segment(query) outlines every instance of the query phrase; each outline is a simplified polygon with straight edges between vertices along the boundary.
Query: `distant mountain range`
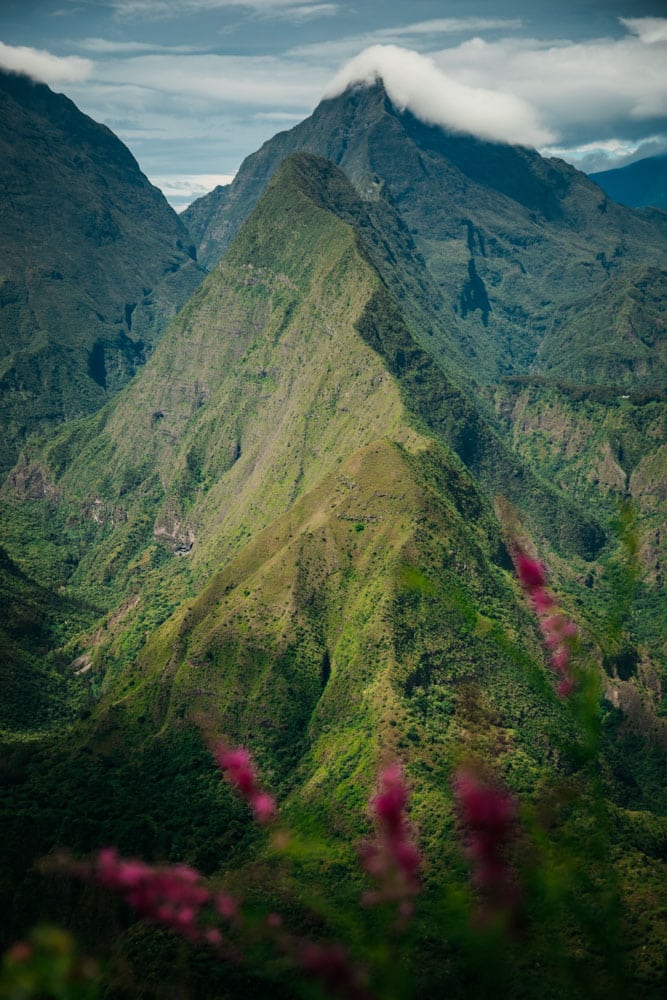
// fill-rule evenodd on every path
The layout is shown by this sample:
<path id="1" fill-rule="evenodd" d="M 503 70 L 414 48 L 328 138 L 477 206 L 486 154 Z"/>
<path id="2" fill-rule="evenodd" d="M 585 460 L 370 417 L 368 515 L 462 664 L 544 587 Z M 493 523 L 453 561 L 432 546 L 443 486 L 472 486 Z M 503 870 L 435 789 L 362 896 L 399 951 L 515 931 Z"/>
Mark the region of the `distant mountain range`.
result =
<path id="1" fill-rule="evenodd" d="M 634 207 L 655 207 L 667 210 L 667 153 L 639 160 L 624 167 L 593 173 L 588 175 L 614 200 L 622 204 Z"/>
<path id="2" fill-rule="evenodd" d="M 10 148 L 51 178 L 51 187 L 25 187 L 9 241 L 17 306 L 2 312 L 8 371 L 37 362 L 46 342 L 56 378 L 4 381 L 8 470 L 0 494 L 0 601 L 9 623 L 0 629 L 0 822 L 0 884 L 13 905 L 1 945 L 38 919 L 64 920 L 91 946 L 103 938 L 114 956 L 108 995 L 293 996 L 284 967 L 238 969 L 171 953 L 162 936 L 115 918 L 111 905 L 89 889 L 69 895 L 34 868 L 35 860 L 62 844 L 81 854 L 104 844 L 161 861 L 185 860 L 261 903 L 261 874 L 275 869 L 276 840 L 262 848 L 202 749 L 201 725 L 251 748 L 289 823 L 315 847 L 296 848 L 270 902 L 310 934 L 334 934 L 333 905 L 358 893 L 354 844 L 368 834 L 364 808 L 386 754 L 405 761 L 425 863 L 425 909 L 414 927 L 414 996 L 489 996 L 471 937 L 432 941 L 444 897 L 457 920 L 467 891 L 449 780 L 458 761 L 472 756 L 523 797 L 527 832 L 553 860 L 530 931 L 507 945 L 506 995 L 589 998 L 592 969 L 606 991 L 597 927 L 612 883 L 628 981 L 646 997 L 660 997 L 666 975 L 660 911 L 667 817 L 663 767 L 667 733 L 665 618 L 667 415 L 664 311 L 667 238 L 664 216 L 618 205 L 575 169 L 529 150 L 447 133 L 393 107 L 381 84 L 352 88 L 247 158 L 231 186 L 214 190 L 176 219 L 116 139 L 46 89 L 11 78 L 5 104 L 24 124 Z M 510 553 L 517 544 L 544 557 L 605 698 L 583 688 L 572 704 L 558 696 L 535 619 L 514 578 Z M 61 171 L 69 186 L 67 242 L 53 232 L 53 184 Z M 295 886 L 321 885 L 328 907 L 312 919 Z M 589 853 L 597 878 L 574 861 L 603 835 L 607 853 Z M 47 259 L 58 295 L 38 295 Z M 580 723 L 586 712 L 600 718 L 594 741 Z M 84 303 L 100 317 L 67 325 Z M 593 787 L 601 802 L 593 829 L 588 806 Z M 82 182 L 72 188 L 76 155 L 83 157 Z M 27 323 L 42 301 L 39 334 Z"/>

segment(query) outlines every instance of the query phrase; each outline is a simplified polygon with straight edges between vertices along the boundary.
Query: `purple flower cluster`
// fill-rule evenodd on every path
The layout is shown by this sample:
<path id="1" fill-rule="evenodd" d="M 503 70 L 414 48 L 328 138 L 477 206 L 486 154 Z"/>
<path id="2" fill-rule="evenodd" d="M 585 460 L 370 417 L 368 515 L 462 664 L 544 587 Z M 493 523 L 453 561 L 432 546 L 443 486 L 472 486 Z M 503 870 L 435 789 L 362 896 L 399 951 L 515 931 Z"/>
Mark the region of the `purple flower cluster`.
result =
<path id="1" fill-rule="evenodd" d="M 201 876 L 196 870 L 186 865 L 155 867 L 137 859 L 121 859 L 114 848 L 106 848 L 99 851 L 84 874 L 118 893 L 146 920 L 166 927 L 191 941 L 219 945 L 222 941 L 222 933 L 211 923 L 219 916 L 228 921 L 234 920 L 237 910 L 236 901 L 224 892 L 214 892 L 202 884 Z"/>
<path id="2" fill-rule="evenodd" d="M 473 881 L 497 909 L 511 913 L 518 901 L 518 890 L 508 859 L 508 851 L 514 840 L 517 818 L 517 803 L 507 790 L 482 778 L 471 767 L 461 767 L 455 772 L 452 783 L 454 794 L 459 808 L 461 821 L 465 831 L 465 847 L 473 866 Z"/>
<path id="3" fill-rule="evenodd" d="M 213 748 L 213 754 L 227 781 L 248 803 L 252 809 L 255 820 L 262 825 L 274 820 L 277 810 L 275 798 L 263 790 L 258 783 L 257 776 L 250 752 L 244 746 L 231 750 L 225 745 L 218 743 Z"/>
<path id="4" fill-rule="evenodd" d="M 401 766 L 396 762 L 384 768 L 380 775 L 380 791 L 370 802 L 376 826 L 375 836 L 365 847 L 362 853 L 363 862 L 367 872 L 375 878 L 379 888 L 364 894 L 363 901 L 368 906 L 384 901 L 398 902 L 401 915 L 408 918 L 414 909 L 413 898 L 419 891 L 418 871 L 421 861 L 421 856 L 413 841 L 411 829 L 406 814 L 408 792 Z"/>
<path id="5" fill-rule="evenodd" d="M 572 649 L 574 640 L 578 633 L 576 626 L 557 609 L 556 602 L 546 585 L 546 570 L 542 564 L 519 550 L 514 557 L 517 575 L 522 586 L 530 598 L 539 622 L 546 648 L 549 650 L 551 667 L 560 679 L 557 686 L 557 693 L 564 698 L 568 697 L 576 687 L 576 681 L 572 667 Z"/>

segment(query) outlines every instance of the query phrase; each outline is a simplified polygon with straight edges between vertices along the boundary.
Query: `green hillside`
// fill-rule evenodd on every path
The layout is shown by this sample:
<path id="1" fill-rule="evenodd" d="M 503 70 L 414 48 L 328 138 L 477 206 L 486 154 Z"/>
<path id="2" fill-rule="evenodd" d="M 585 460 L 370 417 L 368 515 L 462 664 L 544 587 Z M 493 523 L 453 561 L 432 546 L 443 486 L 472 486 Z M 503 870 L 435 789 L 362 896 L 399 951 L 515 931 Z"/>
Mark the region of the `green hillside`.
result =
<path id="1" fill-rule="evenodd" d="M 68 424 L 44 444 L 27 449 L 5 486 L 6 496 L 53 498 L 69 515 L 70 530 L 86 540 L 71 581 L 96 600 L 116 600 L 144 590 L 146 574 L 163 588 L 185 586 L 186 576 L 200 581 L 351 452 L 382 435 L 399 433 L 408 421 L 450 446 L 491 493 L 501 490 L 524 508 L 534 527 L 559 550 L 593 556 L 604 540 L 602 529 L 526 466 L 522 468 L 475 403 L 419 345 L 373 265 L 357 229 L 322 204 L 332 204 L 331 193 L 348 206 L 358 202 L 349 182 L 327 162 L 303 155 L 287 161 L 226 256 L 181 313 L 137 379 L 96 417 Z"/>
<path id="2" fill-rule="evenodd" d="M 667 474 L 666 458 L 667 416 L 664 399 L 629 395 L 610 390 L 601 394 L 599 387 L 551 382 L 546 379 L 524 380 L 508 380 L 494 390 L 494 405 L 516 451 L 530 464 L 538 467 L 553 481 L 605 523 L 613 523 L 621 505 L 630 501 L 639 518 L 639 540 L 642 576 L 635 600 L 635 610 L 624 642 L 635 651 L 621 675 L 622 682 L 632 678 L 662 717 L 667 712 L 663 609 L 665 550 L 664 526 Z M 621 683 L 618 687 L 619 695 L 628 708 L 635 694 Z"/>
<path id="3" fill-rule="evenodd" d="M 635 390 L 644 384 L 664 393 L 667 388 L 667 340 L 665 328 L 664 305 L 667 282 L 667 271 L 663 268 L 648 266 L 634 268 L 608 281 L 589 303 L 568 308 L 554 322 L 548 341 L 538 356 L 536 368 L 548 377 L 573 382 L 587 383 L 594 377 L 601 385 L 626 390 Z"/>

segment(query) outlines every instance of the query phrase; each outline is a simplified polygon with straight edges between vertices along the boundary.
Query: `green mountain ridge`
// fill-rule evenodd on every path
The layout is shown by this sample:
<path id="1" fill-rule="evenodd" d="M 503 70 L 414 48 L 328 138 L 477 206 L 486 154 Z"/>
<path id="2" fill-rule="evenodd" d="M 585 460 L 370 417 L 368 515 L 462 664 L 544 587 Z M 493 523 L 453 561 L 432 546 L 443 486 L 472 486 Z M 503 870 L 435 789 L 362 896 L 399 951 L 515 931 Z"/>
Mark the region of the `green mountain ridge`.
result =
<path id="1" fill-rule="evenodd" d="M 110 395 L 124 385 L 148 355 L 165 324 L 195 288 L 205 273 L 193 260 L 187 232 L 160 192 L 150 184 L 127 149 L 110 131 L 82 114 L 70 100 L 23 76 L 1 72 L 0 77 L 0 210 L 4 235 L 0 255 L 0 416 L 4 430 L 0 458 L 0 469 L 5 472 L 16 459 L 21 443 L 33 432 L 98 408 Z"/>
<path id="2" fill-rule="evenodd" d="M 201 577 L 317 482 L 339 460 L 369 441 L 411 425 L 446 442 L 491 491 L 503 491 L 531 512 L 548 505 L 551 516 L 540 523 L 553 545 L 592 556 L 604 540 L 602 530 L 527 468 L 522 468 L 472 401 L 418 344 L 366 254 L 358 231 L 321 204 L 333 186 L 337 192 L 347 184 L 349 205 L 356 197 L 341 173 L 325 161 L 303 155 L 287 160 L 224 259 L 183 310 L 138 378 L 98 416 L 67 425 L 43 449 L 31 448 L 8 479 L 7 488 L 18 496 L 63 498 L 87 528 L 88 547 L 72 579 L 116 586 L 120 577 L 132 591 L 132 572 L 140 581 L 143 563 L 138 553 L 143 547 L 162 574 L 162 549 L 188 553 L 188 565 Z M 319 187 L 319 197 L 313 200 L 313 184 Z"/>
<path id="3" fill-rule="evenodd" d="M 639 265 L 664 266 L 667 243 L 663 224 L 611 202 L 591 180 L 560 160 L 545 160 L 534 151 L 480 140 L 427 125 L 393 106 L 380 83 L 350 88 L 337 98 L 322 101 L 312 116 L 288 132 L 279 133 L 244 161 L 233 183 L 194 202 L 181 216 L 196 242 L 200 259 L 210 266 L 221 256 L 285 155 L 302 150 L 326 157 L 343 170 L 366 202 L 390 205 L 403 222 L 445 307 L 450 334 L 467 357 L 467 368 L 480 382 L 493 381 L 500 375 L 551 371 L 551 342 L 572 309 L 582 309 L 627 269 Z M 588 380 L 606 382 L 609 370 L 596 371 L 593 361 Z M 633 376 L 648 382 L 655 372 Z M 433 331 L 436 352 L 441 331 Z M 664 367 L 656 373 L 662 383 Z"/>

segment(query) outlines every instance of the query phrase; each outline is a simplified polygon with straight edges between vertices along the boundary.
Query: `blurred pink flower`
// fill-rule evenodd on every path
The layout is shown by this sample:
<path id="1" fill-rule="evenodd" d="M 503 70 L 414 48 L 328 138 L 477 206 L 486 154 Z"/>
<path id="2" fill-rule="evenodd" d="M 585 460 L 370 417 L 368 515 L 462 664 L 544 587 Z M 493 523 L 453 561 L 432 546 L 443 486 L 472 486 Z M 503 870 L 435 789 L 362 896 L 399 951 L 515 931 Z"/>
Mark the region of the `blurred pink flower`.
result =
<path id="1" fill-rule="evenodd" d="M 337 943 L 327 945 L 308 943 L 301 947 L 298 957 L 303 969 L 312 977 L 319 980 L 331 995 L 339 996 L 349 1000 L 359 1000 L 368 996 L 364 986 L 362 971 L 354 965 L 344 947 Z"/>
<path id="2" fill-rule="evenodd" d="M 378 889 L 364 893 L 362 900 L 367 906 L 386 901 L 400 903 L 399 911 L 404 918 L 412 912 L 412 899 L 419 891 L 418 871 L 421 863 L 421 856 L 413 840 L 406 812 L 408 793 L 400 763 L 394 763 L 384 768 L 379 777 L 380 791 L 370 802 L 371 811 L 374 815 L 376 830 L 374 837 L 362 850 L 362 859 L 367 872 L 378 882 Z"/>
<path id="3" fill-rule="evenodd" d="M 114 848 L 103 848 L 89 865 L 78 866 L 73 870 L 117 892 L 147 921 L 160 924 L 193 941 L 204 941 L 215 945 L 223 941 L 220 931 L 210 925 L 214 905 L 220 915 L 228 919 L 235 915 L 236 907 L 232 898 L 220 893 L 214 900 L 212 892 L 203 884 L 199 872 L 185 865 L 156 867 L 135 859 L 121 859 Z"/>
<path id="4" fill-rule="evenodd" d="M 250 752 L 246 748 L 242 747 L 231 750 L 224 744 L 220 743 L 213 746 L 213 754 L 226 779 L 241 795 L 249 804 L 258 823 L 265 824 L 274 819 L 277 809 L 275 798 L 265 791 L 259 786 L 255 769 Z"/>
<path id="5" fill-rule="evenodd" d="M 517 549 L 513 556 L 517 576 L 530 599 L 538 619 L 545 646 L 551 653 L 550 662 L 552 667 L 561 679 L 556 688 L 557 694 L 565 699 L 576 689 L 576 680 L 572 670 L 571 658 L 573 641 L 578 633 L 577 626 L 558 611 L 556 601 L 546 586 L 547 576 L 545 567 L 539 562 Z"/>
<path id="6" fill-rule="evenodd" d="M 464 836 L 465 849 L 472 863 L 472 876 L 475 883 L 495 909 L 511 914 L 518 903 L 519 894 L 515 879 L 509 863 L 508 852 L 515 839 L 517 819 L 517 804 L 514 798 L 506 789 L 483 778 L 472 767 L 461 767 L 453 774 L 452 785 L 459 810 Z"/>

